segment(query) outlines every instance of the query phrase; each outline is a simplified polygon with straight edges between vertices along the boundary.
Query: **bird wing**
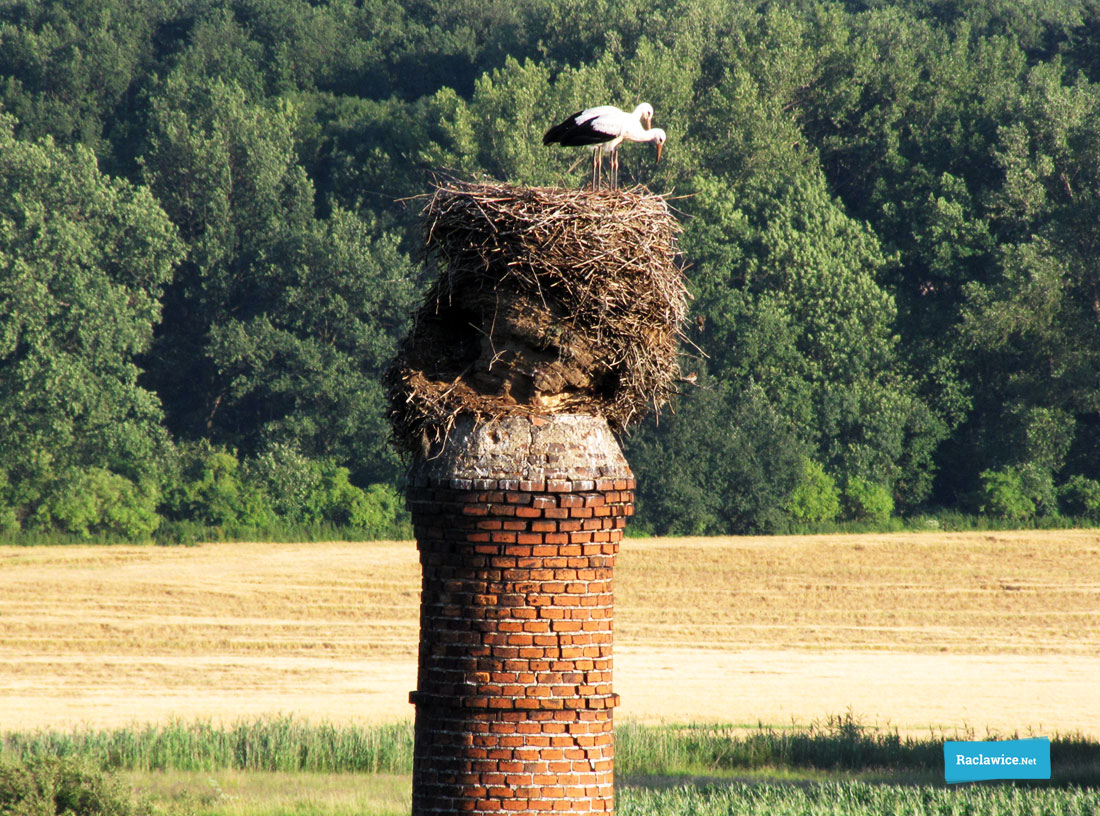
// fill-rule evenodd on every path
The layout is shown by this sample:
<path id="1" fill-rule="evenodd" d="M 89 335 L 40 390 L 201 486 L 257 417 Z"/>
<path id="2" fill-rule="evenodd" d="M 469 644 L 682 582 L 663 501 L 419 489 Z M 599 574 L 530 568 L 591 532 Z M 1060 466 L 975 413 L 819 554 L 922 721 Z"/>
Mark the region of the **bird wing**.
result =
<path id="1" fill-rule="evenodd" d="M 549 130 L 544 136 L 543 144 L 558 142 L 565 146 L 575 146 L 601 144 L 620 137 L 628 124 L 625 120 L 630 116 L 615 106 L 599 106 L 577 112 Z"/>
<path id="2" fill-rule="evenodd" d="M 578 116 L 578 126 L 597 134 L 602 135 L 605 140 L 615 138 L 621 135 L 629 123 L 630 115 L 614 106 L 600 106 L 581 112 Z"/>

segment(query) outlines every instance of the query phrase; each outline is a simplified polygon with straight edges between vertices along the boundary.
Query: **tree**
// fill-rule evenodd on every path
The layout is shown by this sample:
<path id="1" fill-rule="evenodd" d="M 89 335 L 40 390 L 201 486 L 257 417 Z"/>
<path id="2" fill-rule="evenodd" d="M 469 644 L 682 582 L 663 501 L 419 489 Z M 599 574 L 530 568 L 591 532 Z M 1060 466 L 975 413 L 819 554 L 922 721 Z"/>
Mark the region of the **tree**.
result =
<path id="1" fill-rule="evenodd" d="M 15 138 L 13 117 L 0 115 L 0 464 L 25 514 L 44 499 L 57 483 L 81 468 L 105 468 L 135 481 L 155 481 L 170 450 L 157 397 L 138 384 L 137 356 L 148 349 L 160 312 L 159 298 L 182 251 L 174 228 L 148 190 L 101 174 L 93 155 L 86 147 L 59 148 L 49 137 L 36 143 Z"/>
<path id="2" fill-rule="evenodd" d="M 1057 62 L 1032 69 L 1018 102 L 1018 120 L 1000 129 L 995 154 L 1004 182 L 991 201 L 991 217 L 1002 240 L 989 276 L 965 286 L 966 301 L 961 311 L 960 334 L 969 351 L 969 369 L 976 384 L 974 418 L 965 430 L 975 459 L 990 467 L 1036 468 L 1051 478 L 1065 468 L 1095 478 L 1100 450 L 1100 280 L 1096 273 L 1096 254 L 1100 241 L 1100 87 L 1079 79 L 1068 84 Z"/>
<path id="3" fill-rule="evenodd" d="M 787 498 L 801 477 L 805 450 L 790 425 L 769 401 L 764 389 L 750 382 L 742 389 L 702 376 L 697 378 L 697 388 L 681 399 L 675 409 L 650 422 L 627 440 L 626 452 L 636 472 L 641 474 L 637 496 L 639 524 L 658 535 L 706 535 L 765 532 L 782 529 L 786 521 L 784 508 Z"/>
<path id="4" fill-rule="evenodd" d="M 74 0 L 67 2 L 6 3 L 0 11 L 0 105 L 18 118 L 17 131 L 21 137 L 33 139 L 51 135 L 60 145 L 82 144 L 107 160 L 110 152 L 104 138 L 115 128 L 125 129 L 124 114 L 128 112 L 128 96 L 140 81 L 150 59 L 152 33 L 165 10 L 159 0 Z"/>
<path id="5" fill-rule="evenodd" d="M 871 230 L 848 217 L 825 191 L 821 176 L 810 175 L 741 186 L 741 198 L 718 180 L 700 179 L 695 215 L 684 241 L 699 261 L 696 273 L 697 305 L 706 326 L 701 345 L 711 357 L 715 376 L 728 382 L 754 380 L 827 468 L 844 478 L 854 476 L 903 489 L 902 500 L 913 504 L 924 498 L 930 484 L 930 454 L 943 432 L 916 394 L 912 382 L 899 370 L 892 298 L 875 281 L 886 262 Z"/>
<path id="6" fill-rule="evenodd" d="M 277 441 L 293 444 L 309 456 L 334 457 L 369 483 L 394 479 L 398 463 L 387 447 L 380 376 L 411 313 L 416 274 L 391 235 L 373 234 L 369 224 L 339 208 L 323 221 L 313 216 L 313 190 L 293 152 L 297 111 L 287 103 L 251 104 L 236 85 L 173 75 L 154 107 L 156 128 L 145 163 L 146 176 L 188 243 L 188 253 L 165 296 L 165 317 L 150 358 L 149 381 L 164 398 L 170 429 L 184 439 L 205 439 L 252 454 Z"/>

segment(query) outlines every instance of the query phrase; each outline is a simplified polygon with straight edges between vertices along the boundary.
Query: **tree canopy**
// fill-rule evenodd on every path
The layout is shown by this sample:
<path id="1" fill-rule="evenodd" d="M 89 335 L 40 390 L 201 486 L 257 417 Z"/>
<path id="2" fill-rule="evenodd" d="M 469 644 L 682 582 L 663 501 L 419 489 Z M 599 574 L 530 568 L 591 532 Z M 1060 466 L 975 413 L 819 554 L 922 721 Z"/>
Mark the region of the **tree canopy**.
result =
<path id="1" fill-rule="evenodd" d="M 591 105 L 652 103 L 669 138 L 660 164 L 644 144 L 622 148 L 622 178 L 668 195 L 685 229 L 680 245 L 694 300 L 683 370 L 696 373 L 668 411 L 624 439 L 640 481 L 638 524 L 658 532 L 774 531 L 803 523 L 949 510 L 1027 521 L 1041 515 L 1100 518 L 1100 7 L 1095 0 L 798 0 L 558 0 L 13 0 L 0 10 L 0 530 L 149 536 L 163 525 L 361 524 L 378 531 L 394 518 L 403 465 L 388 443 L 381 378 L 423 290 L 417 203 L 436 172 L 522 184 L 578 186 L 586 179 L 582 152 L 543 147 L 541 133 L 569 112 Z"/>

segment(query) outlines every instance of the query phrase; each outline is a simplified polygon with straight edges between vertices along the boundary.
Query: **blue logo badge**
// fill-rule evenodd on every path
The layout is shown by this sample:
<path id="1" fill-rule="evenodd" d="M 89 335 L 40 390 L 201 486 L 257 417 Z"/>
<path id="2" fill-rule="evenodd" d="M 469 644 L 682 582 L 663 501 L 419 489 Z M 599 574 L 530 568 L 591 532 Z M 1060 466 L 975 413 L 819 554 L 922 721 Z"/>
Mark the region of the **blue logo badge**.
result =
<path id="1" fill-rule="evenodd" d="M 1049 737 L 1000 741 L 944 741 L 945 782 L 952 783 L 1000 779 L 1050 779 L 1051 773 Z"/>

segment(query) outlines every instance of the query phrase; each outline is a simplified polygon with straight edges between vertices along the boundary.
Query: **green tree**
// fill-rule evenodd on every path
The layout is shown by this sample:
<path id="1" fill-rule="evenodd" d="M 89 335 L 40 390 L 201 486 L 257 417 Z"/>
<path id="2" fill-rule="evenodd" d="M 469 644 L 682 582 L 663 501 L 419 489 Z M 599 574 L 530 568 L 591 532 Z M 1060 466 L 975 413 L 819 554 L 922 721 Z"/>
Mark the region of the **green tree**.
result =
<path id="1" fill-rule="evenodd" d="M 826 192 L 820 175 L 742 187 L 741 197 L 719 180 L 699 180 L 695 218 L 689 226 L 685 242 L 698 260 L 696 307 L 704 318 L 703 350 L 711 356 L 714 375 L 727 381 L 754 379 L 829 469 L 845 477 L 856 476 L 903 489 L 902 501 L 915 504 L 926 496 L 930 482 L 930 455 L 944 431 L 916 394 L 913 383 L 899 370 L 892 298 L 875 281 L 886 261 L 871 230 L 849 218 Z"/>
<path id="2" fill-rule="evenodd" d="M 1020 473 L 1017 469 L 1009 467 L 999 470 L 986 470 L 981 473 L 981 488 L 979 512 L 996 517 L 1017 521 L 1022 521 L 1035 515 L 1036 507 L 1034 500 L 1029 496 Z"/>
<path id="3" fill-rule="evenodd" d="M 148 349 L 160 311 L 160 297 L 181 249 L 173 227 L 148 190 L 100 174 L 94 155 L 85 147 L 59 148 L 49 138 L 35 143 L 14 138 L 12 117 L 0 116 L 0 462 L 26 513 L 50 490 L 49 485 L 75 468 L 105 468 L 123 476 L 155 480 L 171 447 L 161 425 L 161 408 L 154 394 L 139 386 L 136 358 Z"/>
<path id="4" fill-rule="evenodd" d="M 52 484 L 50 493 L 25 522 L 28 527 L 46 530 L 58 530 L 86 539 L 101 536 L 134 540 L 150 539 L 162 520 L 157 512 L 159 493 L 158 487 L 147 478 L 140 484 L 100 467 L 72 471 Z"/>
<path id="5" fill-rule="evenodd" d="M 228 534 L 249 529 L 268 529 L 275 526 L 279 520 L 263 487 L 242 474 L 239 460 L 235 452 L 214 446 L 205 441 L 181 444 L 178 471 L 165 498 L 163 508 L 166 515 L 170 520 L 190 522 L 217 528 Z"/>
<path id="6" fill-rule="evenodd" d="M 155 105 L 157 127 L 146 162 L 147 177 L 188 243 L 188 253 L 165 297 L 165 316 L 150 361 L 150 381 L 165 400 L 171 430 L 185 439 L 204 438 L 251 453 L 277 440 L 294 445 L 310 456 L 336 458 L 367 483 L 396 477 L 398 463 L 386 444 L 381 376 L 412 310 L 416 272 L 391 235 L 373 233 L 368 223 L 340 208 L 321 221 L 313 215 L 313 189 L 294 155 L 295 110 L 285 102 L 254 106 L 235 85 L 174 76 Z"/>
<path id="7" fill-rule="evenodd" d="M 1018 102 L 1017 121 L 1000 129 L 995 155 L 1003 174 L 1003 185 L 991 199 L 991 215 L 1002 240 L 988 276 L 965 286 L 967 299 L 961 311 L 960 335 L 968 350 L 971 376 L 981 387 L 975 394 L 975 417 L 966 430 L 973 458 L 988 465 L 1033 467 L 1055 477 L 1064 467 L 1095 477 L 1100 443 L 1096 419 L 1100 409 L 1100 287 L 1095 270 L 1095 248 L 1100 240 L 1100 123 L 1100 87 L 1075 78 L 1069 85 L 1058 62 L 1037 66 L 1028 74 Z"/>
<path id="8" fill-rule="evenodd" d="M 1079 475 L 1070 478 L 1062 487 L 1059 492 L 1059 499 L 1061 507 L 1066 514 L 1077 517 L 1086 518 L 1093 523 L 1100 522 L 1100 481 Z"/>
<path id="9" fill-rule="evenodd" d="M 153 32 L 163 16 L 165 3 L 158 0 L 72 0 L 68 2 L 8 2 L 0 10 L 0 106 L 18 118 L 17 133 L 31 140 L 50 135 L 61 145 L 83 144 L 105 160 L 111 154 L 107 140 L 126 128 L 131 109 L 131 94 L 141 83 L 151 57 Z"/>
<path id="10" fill-rule="evenodd" d="M 844 490 L 845 515 L 852 520 L 882 522 L 889 518 L 894 510 L 894 502 L 890 489 L 882 485 L 870 482 L 857 476 L 849 478 Z"/>
<path id="11" fill-rule="evenodd" d="M 638 523 L 658 535 L 708 535 L 775 531 L 785 525 L 784 505 L 800 478 L 805 449 L 779 411 L 769 403 L 764 389 L 751 383 L 741 391 L 705 377 L 697 379 L 698 387 L 680 400 L 678 406 L 627 439 L 626 454 L 640 477 L 638 491 Z"/>
<path id="12" fill-rule="evenodd" d="M 788 497 L 785 509 L 796 520 L 806 522 L 820 522 L 834 520 L 840 513 L 840 493 L 833 478 L 828 474 L 820 464 L 810 459 L 805 459 L 800 479 Z"/>

